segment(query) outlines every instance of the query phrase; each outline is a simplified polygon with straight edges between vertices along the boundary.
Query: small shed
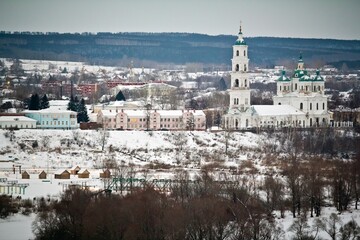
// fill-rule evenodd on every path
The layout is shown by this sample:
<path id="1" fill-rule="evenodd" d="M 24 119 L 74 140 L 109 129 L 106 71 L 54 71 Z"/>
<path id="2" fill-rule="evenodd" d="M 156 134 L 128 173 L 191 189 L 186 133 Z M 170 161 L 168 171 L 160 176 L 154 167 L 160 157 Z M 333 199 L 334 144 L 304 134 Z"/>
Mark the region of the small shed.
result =
<path id="1" fill-rule="evenodd" d="M 22 174 L 22 179 L 30 179 L 30 176 L 25 170 Z"/>
<path id="2" fill-rule="evenodd" d="M 73 175 L 77 175 L 81 169 L 79 166 L 75 166 L 71 168 L 70 173 Z"/>
<path id="3" fill-rule="evenodd" d="M 104 170 L 101 174 L 100 172 L 100 178 L 110 178 L 111 174 L 111 173 L 109 169 Z"/>
<path id="4" fill-rule="evenodd" d="M 43 170 L 39 175 L 39 179 L 47 179 L 47 175 L 45 171 Z"/>
<path id="5" fill-rule="evenodd" d="M 83 171 L 78 173 L 78 178 L 89 178 L 90 172 L 86 169 Z"/>
<path id="6" fill-rule="evenodd" d="M 55 174 L 54 178 L 57 179 L 70 179 L 70 172 L 66 170 L 62 170 L 56 173 Z"/>

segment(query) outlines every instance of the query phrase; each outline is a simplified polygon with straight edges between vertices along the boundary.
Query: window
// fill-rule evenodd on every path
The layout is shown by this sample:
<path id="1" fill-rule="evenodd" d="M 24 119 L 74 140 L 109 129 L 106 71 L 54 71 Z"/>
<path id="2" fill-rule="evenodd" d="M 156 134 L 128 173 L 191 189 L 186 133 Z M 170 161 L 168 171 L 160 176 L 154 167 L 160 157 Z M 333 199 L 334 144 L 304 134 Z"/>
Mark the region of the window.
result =
<path id="1" fill-rule="evenodd" d="M 312 110 L 312 103 L 310 103 L 310 110 Z"/>
<path id="2" fill-rule="evenodd" d="M 297 90 L 297 83 L 295 83 L 295 90 Z"/>
<path id="3" fill-rule="evenodd" d="M 280 92 L 282 89 L 280 85 L 279 88 Z"/>
<path id="4" fill-rule="evenodd" d="M 300 110 L 303 110 L 303 103 L 300 103 Z"/>
<path id="5" fill-rule="evenodd" d="M 247 87 L 247 79 L 245 79 L 245 87 Z"/>
<path id="6" fill-rule="evenodd" d="M 281 105 L 281 102 L 279 102 L 278 105 Z"/>
<path id="7" fill-rule="evenodd" d="M 318 102 L 317 104 L 316 102 L 316 110 L 318 110 L 319 106 Z"/>
<path id="8" fill-rule="evenodd" d="M 233 87 L 239 87 L 239 80 L 237 78 L 235 81 L 235 86 Z"/>
<path id="9" fill-rule="evenodd" d="M 306 91 L 308 91 L 308 86 L 304 87 L 306 88 Z"/>
<path id="10" fill-rule="evenodd" d="M 239 56 L 239 50 L 236 51 L 236 56 Z"/>
<path id="11" fill-rule="evenodd" d="M 325 103 L 323 103 L 323 110 L 325 110 Z"/>
<path id="12" fill-rule="evenodd" d="M 236 64 L 236 69 L 234 70 L 239 71 L 239 64 Z"/>
<path id="13" fill-rule="evenodd" d="M 247 71 L 247 66 L 248 65 L 244 64 L 244 71 Z"/>
<path id="14" fill-rule="evenodd" d="M 244 56 L 246 56 L 246 50 L 244 50 Z"/>

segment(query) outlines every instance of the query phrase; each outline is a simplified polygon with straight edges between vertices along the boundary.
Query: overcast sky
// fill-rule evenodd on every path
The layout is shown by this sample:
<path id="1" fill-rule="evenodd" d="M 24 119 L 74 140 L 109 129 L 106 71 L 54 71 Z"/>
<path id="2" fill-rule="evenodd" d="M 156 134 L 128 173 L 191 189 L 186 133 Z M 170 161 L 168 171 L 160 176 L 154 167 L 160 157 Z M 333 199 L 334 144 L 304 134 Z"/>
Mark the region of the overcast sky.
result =
<path id="1" fill-rule="evenodd" d="M 0 30 L 13 31 L 39 31 L 44 32 L 48 31 L 65 32 L 184 32 L 201 33 L 213 35 L 226 34 L 236 35 L 239 29 L 240 19 L 243 24 L 243 31 L 245 36 L 263 36 L 286 37 L 319 38 L 354 39 L 360 39 L 360 0 L 220 0 L 0 0 Z"/>

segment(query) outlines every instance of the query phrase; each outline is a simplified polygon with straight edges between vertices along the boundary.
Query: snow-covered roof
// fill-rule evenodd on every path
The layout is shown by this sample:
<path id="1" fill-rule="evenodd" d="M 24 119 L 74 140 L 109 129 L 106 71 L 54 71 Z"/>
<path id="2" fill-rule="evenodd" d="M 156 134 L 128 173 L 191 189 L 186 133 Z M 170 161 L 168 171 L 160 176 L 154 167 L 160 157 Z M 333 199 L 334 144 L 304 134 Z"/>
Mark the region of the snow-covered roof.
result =
<path id="1" fill-rule="evenodd" d="M 143 110 L 124 110 L 124 113 L 126 113 L 128 117 L 145 117 L 146 115 L 145 111 Z"/>
<path id="2" fill-rule="evenodd" d="M 160 115 L 161 116 L 177 117 L 181 117 L 183 114 L 182 110 L 157 110 L 157 111 Z"/>
<path id="3" fill-rule="evenodd" d="M 17 122 L 36 122 L 36 120 L 23 116 L 1 116 L 0 119 L 1 122 L 7 122 L 11 121 L 15 122 L 19 121 Z"/>
<path id="4" fill-rule="evenodd" d="M 195 110 L 193 113 L 194 116 L 205 116 L 205 113 L 201 110 Z"/>
<path id="5" fill-rule="evenodd" d="M 115 117 L 117 114 L 117 112 L 112 110 L 102 110 L 100 111 L 103 116 L 106 117 Z"/>
<path id="6" fill-rule="evenodd" d="M 56 108 L 55 107 L 51 108 L 48 108 L 40 110 L 24 110 L 23 113 L 71 113 L 69 114 L 73 113 L 76 114 L 76 112 L 68 110 L 64 110 L 60 108 Z"/>
<path id="7" fill-rule="evenodd" d="M 301 115 L 305 115 L 305 113 L 299 110 L 292 106 L 288 105 L 254 105 L 252 106 L 257 115 L 262 116 L 278 116 Z"/>

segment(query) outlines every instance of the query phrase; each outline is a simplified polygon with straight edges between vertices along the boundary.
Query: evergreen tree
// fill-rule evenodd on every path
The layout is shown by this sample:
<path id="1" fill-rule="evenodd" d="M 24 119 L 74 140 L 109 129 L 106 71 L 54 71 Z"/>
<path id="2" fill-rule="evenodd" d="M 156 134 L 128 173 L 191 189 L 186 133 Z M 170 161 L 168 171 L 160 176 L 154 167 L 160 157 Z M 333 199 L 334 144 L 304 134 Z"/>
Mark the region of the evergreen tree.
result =
<path id="1" fill-rule="evenodd" d="M 227 88 L 227 86 L 225 82 L 224 78 L 221 78 L 219 81 L 218 86 L 218 90 L 223 91 L 225 91 Z"/>
<path id="2" fill-rule="evenodd" d="M 10 67 L 10 71 L 12 75 L 13 74 L 17 76 L 22 76 L 24 75 L 24 71 L 22 67 L 21 61 L 19 59 L 15 59 L 14 61 L 13 59 L 13 63 Z"/>
<path id="3" fill-rule="evenodd" d="M 33 94 L 30 99 L 29 108 L 29 110 L 39 110 L 40 108 L 40 99 L 38 95 L 39 94 Z"/>
<path id="4" fill-rule="evenodd" d="M 49 108 L 49 101 L 46 94 L 43 94 L 45 95 L 41 98 L 40 105 L 40 109 L 44 109 Z"/>
<path id="5" fill-rule="evenodd" d="M 126 101 L 125 97 L 121 90 L 117 93 L 115 100 L 118 101 Z"/>
<path id="6" fill-rule="evenodd" d="M 88 113 L 87 115 L 87 110 L 84 99 L 81 99 L 80 103 L 78 104 L 77 113 L 78 111 L 77 119 L 78 123 L 83 122 L 88 122 L 89 120 Z"/>
<path id="7" fill-rule="evenodd" d="M 72 95 L 68 104 L 67 110 L 73 111 L 77 112 L 77 105 L 73 96 Z"/>

